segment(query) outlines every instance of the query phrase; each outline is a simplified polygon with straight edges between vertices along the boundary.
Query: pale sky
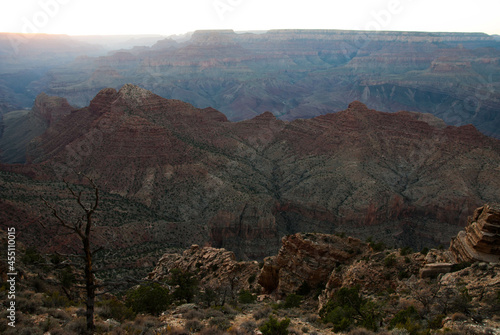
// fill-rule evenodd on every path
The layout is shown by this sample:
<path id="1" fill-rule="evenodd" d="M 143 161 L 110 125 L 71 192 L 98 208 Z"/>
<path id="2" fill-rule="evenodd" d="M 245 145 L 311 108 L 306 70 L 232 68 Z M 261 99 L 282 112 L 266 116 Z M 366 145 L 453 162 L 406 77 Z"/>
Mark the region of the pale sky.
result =
<path id="1" fill-rule="evenodd" d="M 477 0 L 473 1 L 445 0 L 307 0 L 300 1 L 282 0 L 144 0 L 137 1 L 93 0 L 1 0 L 0 5 L 0 32 L 47 33 L 77 35 L 114 34 L 159 34 L 163 35 L 180 34 L 201 29 L 266 30 L 271 29 L 338 29 L 467 32 L 484 32 L 490 34 L 500 34 L 500 0 Z"/>

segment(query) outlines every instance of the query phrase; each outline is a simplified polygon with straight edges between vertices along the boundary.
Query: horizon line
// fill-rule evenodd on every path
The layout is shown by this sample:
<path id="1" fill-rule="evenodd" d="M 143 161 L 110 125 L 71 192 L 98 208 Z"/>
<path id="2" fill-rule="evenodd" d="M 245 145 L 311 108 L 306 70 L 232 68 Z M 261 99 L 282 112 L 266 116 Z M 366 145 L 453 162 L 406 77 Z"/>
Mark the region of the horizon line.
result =
<path id="1" fill-rule="evenodd" d="M 489 36 L 500 36 L 500 33 L 490 33 L 478 31 L 436 31 L 414 30 L 374 30 L 352 29 L 343 29 L 333 28 L 329 29 L 321 28 L 275 28 L 271 29 L 247 29 L 243 30 L 227 29 L 198 29 L 181 33 L 125 33 L 93 34 L 81 33 L 48 33 L 44 32 L 28 33 L 9 31 L 0 31 L 0 34 L 9 34 L 35 36 L 59 36 L 82 37 L 114 37 L 137 36 L 147 37 L 160 36 L 164 37 L 173 36 L 180 36 L 192 34 L 199 32 L 233 32 L 237 34 L 240 33 L 266 33 L 276 31 L 296 31 L 327 32 L 331 31 L 346 32 L 377 33 L 405 33 L 450 34 L 481 34 Z"/>

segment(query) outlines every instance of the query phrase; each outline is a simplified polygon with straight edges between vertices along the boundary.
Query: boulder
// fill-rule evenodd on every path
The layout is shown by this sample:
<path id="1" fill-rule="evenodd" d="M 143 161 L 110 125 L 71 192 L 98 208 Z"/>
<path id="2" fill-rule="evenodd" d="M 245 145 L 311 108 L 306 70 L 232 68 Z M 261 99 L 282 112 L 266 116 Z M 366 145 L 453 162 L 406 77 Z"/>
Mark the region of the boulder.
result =
<path id="1" fill-rule="evenodd" d="M 449 263 L 434 263 L 432 264 L 426 264 L 420 271 L 420 277 L 423 278 L 434 278 L 443 273 L 447 273 L 451 272 L 453 264 Z"/>

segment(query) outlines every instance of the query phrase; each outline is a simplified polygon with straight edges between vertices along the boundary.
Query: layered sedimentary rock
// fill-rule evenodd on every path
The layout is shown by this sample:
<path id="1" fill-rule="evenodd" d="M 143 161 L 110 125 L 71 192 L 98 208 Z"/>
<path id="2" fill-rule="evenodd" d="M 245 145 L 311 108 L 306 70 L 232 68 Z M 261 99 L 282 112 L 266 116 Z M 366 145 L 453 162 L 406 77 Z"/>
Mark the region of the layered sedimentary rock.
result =
<path id="1" fill-rule="evenodd" d="M 307 285 L 311 289 L 317 288 L 326 283 L 333 269 L 341 265 L 350 264 L 356 257 L 370 249 L 366 244 L 357 239 L 351 238 L 342 238 L 334 235 L 318 234 L 298 234 L 286 236 L 282 239 L 282 246 L 277 256 L 268 257 L 264 261 L 264 265 L 257 282 L 269 293 L 274 292 L 278 294 L 287 294 L 295 292 L 303 285 Z"/>
<path id="2" fill-rule="evenodd" d="M 419 273 L 421 278 L 434 278 L 443 273 L 449 273 L 452 269 L 452 265 L 454 264 L 448 263 L 433 263 L 431 264 L 427 264 L 421 269 Z"/>
<path id="3" fill-rule="evenodd" d="M 353 102 L 343 111 L 305 120 L 283 121 L 268 113 L 242 122 L 229 122 L 223 114 L 212 108 L 200 109 L 181 101 L 165 99 L 135 85 L 125 85 L 120 90 L 104 89 L 92 101 L 90 106 L 75 111 L 50 127 L 44 134 L 30 143 L 27 158 L 34 175 L 43 178 L 79 182 L 74 170 L 89 174 L 106 191 L 140 203 L 179 226 L 203 228 L 204 239 L 194 242 L 234 251 L 238 259 L 260 259 L 278 252 L 282 236 L 302 232 L 334 233 L 345 232 L 357 238 L 383 240 L 388 244 L 408 245 L 419 251 L 422 247 L 449 243 L 450 237 L 455 236 L 475 208 L 500 197 L 500 142 L 482 134 L 473 126 L 454 127 L 445 125 L 434 117 L 407 112 L 387 113 L 376 111 L 359 102 Z"/>
<path id="4" fill-rule="evenodd" d="M 473 124 L 488 135 L 499 136 L 500 120 L 498 113 L 500 84 L 496 74 L 499 70 L 500 45 L 493 37 L 483 34 L 396 32 L 370 32 L 327 30 L 275 30 L 261 33 L 236 33 L 232 31 L 197 31 L 187 41 L 177 42 L 168 39 L 149 49 L 145 48 L 115 52 L 100 58 L 82 57 L 69 66 L 55 69 L 31 85 L 31 89 L 45 91 L 68 98 L 71 103 L 84 106 L 104 87 L 118 88 L 128 82 L 137 83 L 164 97 L 179 99 L 200 107 L 211 106 L 221 111 L 233 121 L 248 119 L 269 111 L 285 120 L 311 117 L 343 110 L 352 100 L 359 100 L 377 109 L 394 112 L 408 110 L 431 113 L 453 125 Z"/>
<path id="5" fill-rule="evenodd" d="M 463 262 L 479 261 L 496 263 L 500 263 L 500 206 L 497 204 L 487 204 L 482 207 L 478 208 L 469 219 L 465 231 L 461 231 L 451 242 L 450 249 L 456 261 Z"/>

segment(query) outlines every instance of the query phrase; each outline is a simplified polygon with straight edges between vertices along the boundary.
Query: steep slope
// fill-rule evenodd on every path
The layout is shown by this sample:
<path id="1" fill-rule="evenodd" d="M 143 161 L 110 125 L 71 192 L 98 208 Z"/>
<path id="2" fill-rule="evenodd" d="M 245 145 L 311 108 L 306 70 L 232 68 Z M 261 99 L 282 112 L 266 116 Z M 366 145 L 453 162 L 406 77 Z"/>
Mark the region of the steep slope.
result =
<path id="1" fill-rule="evenodd" d="M 53 124 L 69 113 L 74 109 L 65 99 L 58 97 L 50 97 L 42 92 L 35 100 L 32 110 L 14 111 L 1 116 L 0 129 L 0 162 L 5 163 L 24 163 L 26 160 L 26 147 L 31 140 L 43 134 L 51 124 Z"/>
<path id="2" fill-rule="evenodd" d="M 236 123 L 228 122 L 224 114 L 212 109 L 201 110 L 183 102 L 165 99 L 132 85 L 126 85 L 118 91 L 111 89 L 102 90 L 92 101 L 89 107 L 73 112 L 29 145 L 29 163 L 37 166 L 38 177 L 75 179 L 73 171 L 81 171 L 91 176 L 107 191 L 138 201 L 178 222 L 193 222 L 208 229 L 207 243 L 234 251 L 238 257 L 261 258 L 275 252 L 283 235 L 298 232 L 334 232 L 345 231 L 362 238 L 372 236 L 391 244 L 410 245 L 415 248 L 447 242 L 466 222 L 473 209 L 486 202 L 496 201 L 500 195 L 500 141 L 484 136 L 472 126 L 447 127 L 431 117 L 408 112 L 390 113 L 377 112 L 358 102 L 350 104 L 348 110 L 311 119 L 286 122 L 278 120 L 269 112 L 252 119 Z"/>

